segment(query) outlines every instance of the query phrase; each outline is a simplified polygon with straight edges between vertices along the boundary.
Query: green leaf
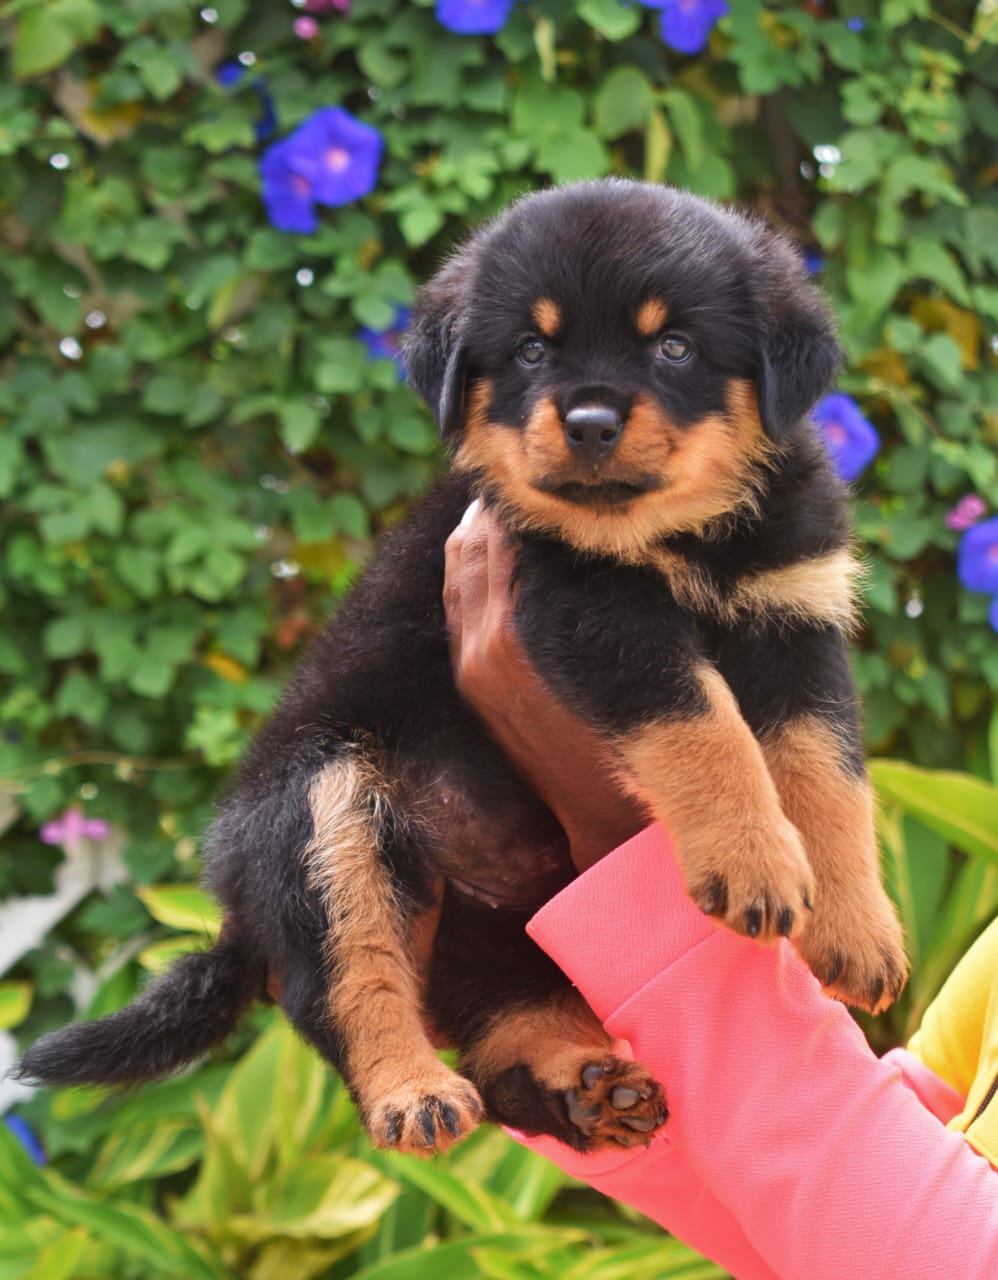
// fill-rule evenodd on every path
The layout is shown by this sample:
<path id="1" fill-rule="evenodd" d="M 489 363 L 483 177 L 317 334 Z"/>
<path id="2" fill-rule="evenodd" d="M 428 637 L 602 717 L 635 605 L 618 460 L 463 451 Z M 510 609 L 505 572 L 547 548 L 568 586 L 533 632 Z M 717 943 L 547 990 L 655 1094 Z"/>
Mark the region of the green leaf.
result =
<path id="1" fill-rule="evenodd" d="M 425 1280 L 432 1270 L 433 1280 L 465 1280 L 481 1274 L 477 1261 L 478 1251 L 484 1248 L 494 1248 L 512 1256 L 539 1248 L 547 1254 L 556 1246 L 579 1245 L 587 1241 L 586 1233 L 563 1226 L 472 1234 L 456 1241 L 438 1242 L 401 1251 L 371 1264 L 354 1273 L 353 1280 Z"/>
<path id="2" fill-rule="evenodd" d="M 637 5 L 628 3 L 624 0 L 581 0 L 576 6 L 579 16 L 594 29 L 611 41 L 620 41 L 633 34 L 641 25 L 643 14 Z"/>
<path id="3" fill-rule="evenodd" d="M 281 440 L 292 454 L 303 452 L 316 442 L 321 429 L 322 420 L 318 410 L 305 399 L 283 400 L 278 407 Z"/>
<path id="4" fill-rule="evenodd" d="M 329 515 L 337 529 L 349 537 L 360 539 L 368 535 L 370 522 L 367 509 L 361 500 L 352 494 L 337 494 L 332 497 L 326 505 Z"/>
<path id="5" fill-rule="evenodd" d="M 308 1151 L 322 1117 L 329 1076 L 328 1069 L 315 1051 L 287 1028 L 282 1028 L 278 1052 L 272 1101 L 275 1119 L 275 1143 L 278 1165 L 286 1170 L 296 1167 Z"/>
<path id="6" fill-rule="evenodd" d="M 5 1030 L 19 1025 L 27 1015 L 31 1006 L 34 988 L 32 983 L 25 981 L 11 981 L 0 982 L 0 1030 Z"/>
<path id="7" fill-rule="evenodd" d="M 138 422 L 129 420 L 115 423 L 80 422 L 72 434 L 58 436 L 44 442 L 46 456 L 54 472 L 70 483 L 82 486 L 94 484 L 114 466 L 134 467 L 161 456 L 165 445 L 162 438 Z M 153 411 L 174 413 L 179 405 L 172 404 L 167 408 Z M 160 379 L 153 378 L 150 385 L 156 384 Z"/>
<path id="8" fill-rule="evenodd" d="M 407 245 L 418 246 L 429 240 L 441 227 L 444 221 L 443 212 L 432 203 L 427 203 L 405 210 L 400 217 L 400 226 Z"/>
<path id="9" fill-rule="evenodd" d="M 234 1217 L 229 1225 L 233 1232 L 247 1241 L 260 1240 L 277 1235 L 294 1239 L 335 1239 L 372 1229 L 399 1192 L 396 1185 L 368 1163 L 335 1154 L 304 1157 L 279 1172 L 251 1215 Z"/>
<path id="10" fill-rule="evenodd" d="M 663 96 L 663 104 L 669 124 L 681 147 L 689 170 L 695 172 L 700 168 L 704 160 L 704 134 L 701 114 L 693 95 L 679 89 L 670 89 Z"/>
<path id="11" fill-rule="evenodd" d="M 84 652 L 89 648 L 89 621 L 83 614 L 71 614 L 51 621 L 45 628 L 42 635 L 42 650 L 47 656 L 58 659 L 72 657 Z"/>
<path id="12" fill-rule="evenodd" d="M 317 390 L 328 394 L 358 392 L 363 385 L 365 368 L 368 362 L 366 350 L 361 343 L 351 339 L 335 338 L 324 338 L 317 343 L 317 360 L 314 372 L 314 384 Z"/>
<path id="13" fill-rule="evenodd" d="M 615 139 L 629 132 L 644 128 L 654 103 L 652 86 L 645 74 L 633 66 L 623 65 L 614 69 L 603 81 L 594 98 L 593 107 L 595 130 L 602 138 Z"/>
<path id="14" fill-rule="evenodd" d="M 517 1225 L 519 1220 L 508 1204 L 472 1180 L 468 1180 L 438 1164 L 416 1162 L 389 1152 L 385 1158 L 386 1167 L 398 1178 L 418 1188 L 470 1230 L 489 1231 Z"/>
<path id="15" fill-rule="evenodd" d="M 21 1274 L 20 1280 L 68 1280 L 79 1273 L 77 1269 L 87 1252 L 91 1242 L 90 1234 L 84 1228 L 76 1228 L 62 1233 L 57 1240 L 47 1244 L 38 1255 L 37 1260 L 31 1270 Z"/>
<path id="16" fill-rule="evenodd" d="M 186 885 L 154 885 L 136 888 L 136 893 L 154 919 L 172 928 L 214 937 L 218 933 L 221 923 L 221 911 L 215 900 L 194 886 Z"/>
<path id="17" fill-rule="evenodd" d="M 870 767 L 871 776 L 878 791 L 885 800 L 892 801 L 967 854 L 998 865 L 998 787 L 968 775 L 946 771 L 932 771 L 899 761 L 875 760 Z"/>
<path id="18" fill-rule="evenodd" d="M 511 123 L 514 131 L 533 140 L 541 140 L 555 136 L 575 135 L 585 119 L 585 103 L 581 95 L 570 89 L 559 87 L 554 88 L 539 79 L 529 82 L 517 91 L 512 104 Z"/>
<path id="19" fill-rule="evenodd" d="M 50 70 L 64 62 L 78 44 L 87 42 L 97 34 L 102 22 L 101 6 L 94 0 L 42 0 L 19 15 L 14 36 L 12 66 L 15 77 L 24 78 L 39 75 Z"/>
<path id="20" fill-rule="evenodd" d="M 199 1125 L 181 1121 L 172 1121 L 122 1133 L 113 1132 L 101 1147 L 96 1161 L 87 1175 L 88 1186 L 107 1191 L 127 1187 L 152 1178 L 161 1178 L 191 1167 L 200 1157 L 205 1145 L 205 1137 Z"/>
<path id="21" fill-rule="evenodd" d="M 75 668 L 68 672 L 59 687 L 54 706 L 60 716 L 74 716 L 91 726 L 99 725 L 108 707 L 110 699 L 108 693 L 101 684 L 81 669 Z"/>
<path id="22" fill-rule="evenodd" d="M 555 182 L 564 183 L 598 177 L 606 173 L 609 166 L 609 157 L 602 143 L 593 134 L 581 131 L 571 134 L 548 136 L 540 143 L 537 156 L 537 167 L 541 170 L 550 172 Z"/>
<path id="23" fill-rule="evenodd" d="M 936 240 L 920 238 L 911 242 L 908 249 L 908 270 L 911 277 L 928 279 L 938 284 L 959 302 L 969 305 L 970 299 L 965 278 L 954 257 Z"/>

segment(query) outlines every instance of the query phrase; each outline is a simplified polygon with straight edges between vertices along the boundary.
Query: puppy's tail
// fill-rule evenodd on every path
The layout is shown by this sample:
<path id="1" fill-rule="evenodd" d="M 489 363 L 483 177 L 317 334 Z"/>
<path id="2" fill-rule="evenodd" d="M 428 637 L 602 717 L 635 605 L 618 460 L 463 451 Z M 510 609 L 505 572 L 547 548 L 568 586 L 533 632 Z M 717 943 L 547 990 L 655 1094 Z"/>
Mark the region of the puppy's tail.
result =
<path id="1" fill-rule="evenodd" d="M 227 930 L 210 951 L 185 955 L 134 1002 L 119 1011 L 93 1022 L 71 1026 L 44 1036 L 28 1049 L 15 1070 L 16 1077 L 25 1081 L 57 1085 L 107 1085 L 137 1082 L 166 1076 L 201 1057 L 233 1031 L 247 1005 L 263 994 L 266 972 L 259 958 L 249 954 L 245 943 Z"/>

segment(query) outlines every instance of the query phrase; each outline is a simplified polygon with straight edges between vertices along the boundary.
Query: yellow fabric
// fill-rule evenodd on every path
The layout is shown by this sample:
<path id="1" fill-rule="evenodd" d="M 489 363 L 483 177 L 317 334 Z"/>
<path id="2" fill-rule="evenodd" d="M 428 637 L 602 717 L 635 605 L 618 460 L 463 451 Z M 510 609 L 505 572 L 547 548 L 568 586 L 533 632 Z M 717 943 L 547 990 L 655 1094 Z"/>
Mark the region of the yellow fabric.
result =
<path id="1" fill-rule="evenodd" d="M 998 919 L 971 946 L 925 1014 L 920 1028 L 908 1046 L 909 1051 L 966 1098 L 964 1109 L 950 1122 L 949 1127 L 965 1133 L 968 1143 L 998 1168 Z"/>

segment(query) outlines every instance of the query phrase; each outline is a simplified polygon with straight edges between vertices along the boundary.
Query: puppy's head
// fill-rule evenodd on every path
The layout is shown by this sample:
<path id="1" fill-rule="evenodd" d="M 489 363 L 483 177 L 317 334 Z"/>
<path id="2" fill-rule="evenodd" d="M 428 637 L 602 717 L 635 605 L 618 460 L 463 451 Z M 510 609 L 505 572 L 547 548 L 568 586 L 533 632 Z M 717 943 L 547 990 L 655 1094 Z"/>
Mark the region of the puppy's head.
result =
<path id="1" fill-rule="evenodd" d="M 609 179 L 527 196 L 466 244 L 420 294 L 404 353 L 410 379 L 439 418 L 444 436 L 455 444 L 455 466 L 474 472 L 516 525 L 557 536 L 580 549 L 635 558 L 666 533 L 705 532 L 719 519 L 750 504 L 770 459 L 800 427 L 833 376 L 839 356 L 827 308 L 809 283 L 794 251 L 767 227 L 671 188 Z"/>

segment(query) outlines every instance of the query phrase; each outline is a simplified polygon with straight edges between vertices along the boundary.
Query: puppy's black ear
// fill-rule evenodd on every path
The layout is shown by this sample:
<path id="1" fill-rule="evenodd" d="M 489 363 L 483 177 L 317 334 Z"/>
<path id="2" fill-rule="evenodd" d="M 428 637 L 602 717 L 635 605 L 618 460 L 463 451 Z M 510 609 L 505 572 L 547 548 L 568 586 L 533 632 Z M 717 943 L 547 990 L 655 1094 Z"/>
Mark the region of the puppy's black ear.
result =
<path id="1" fill-rule="evenodd" d="M 461 332 L 469 268 L 466 255 L 462 253 L 453 259 L 417 293 L 412 320 L 406 334 L 402 353 L 408 379 L 436 416 L 445 439 L 454 434 L 462 424 L 465 381 L 465 352 Z"/>
<path id="2" fill-rule="evenodd" d="M 777 443 L 783 440 L 794 425 L 807 415 L 817 402 L 829 389 L 841 362 L 841 354 L 830 309 L 824 298 L 808 279 L 797 255 L 789 246 L 773 237 L 765 255 L 769 288 L 762 304 L 763 322 L 757 376 L 757 386 L 760 418 L 767 435 Z"/>

